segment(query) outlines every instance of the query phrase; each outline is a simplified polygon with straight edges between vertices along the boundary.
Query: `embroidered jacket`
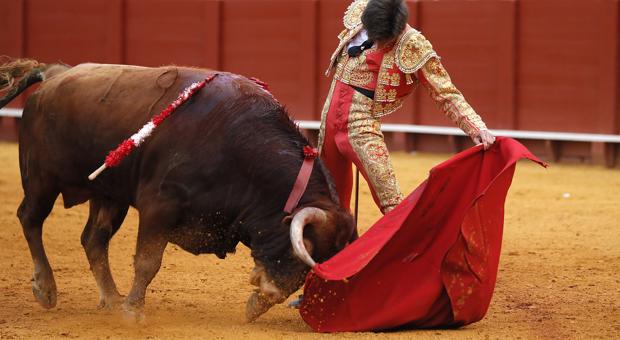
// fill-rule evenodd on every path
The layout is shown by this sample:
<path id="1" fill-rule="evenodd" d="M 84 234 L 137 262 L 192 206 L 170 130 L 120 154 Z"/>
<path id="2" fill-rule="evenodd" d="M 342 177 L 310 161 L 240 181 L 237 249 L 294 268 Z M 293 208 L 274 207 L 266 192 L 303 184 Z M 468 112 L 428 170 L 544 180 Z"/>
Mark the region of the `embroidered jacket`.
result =
<path id="1" fill-rule="evenodd" d="M 454 85 L 429 41 L 418 31 L 408 26 L 396 41 L 382 48 L 375 47 L 365 50 L 359 57 L 348 57 L 346 46 L 363 28 L 361 16 L 369 0 L 356 0 L 349 7 L 345 13 L 343 20 L 345 28 L 338 36 L 340 43 L 332 56 L 326 76 L 335 70 L 334 79 L 353 86 L 375 91 L 372 115 L 377 118 L 392 113 L 401 107 L 404 99 L 421 83 L 430 93 L 431 97 L 439 106 L 441 110 L 467 134 L 471 136 L 486 128 L 484 123 Z"/>

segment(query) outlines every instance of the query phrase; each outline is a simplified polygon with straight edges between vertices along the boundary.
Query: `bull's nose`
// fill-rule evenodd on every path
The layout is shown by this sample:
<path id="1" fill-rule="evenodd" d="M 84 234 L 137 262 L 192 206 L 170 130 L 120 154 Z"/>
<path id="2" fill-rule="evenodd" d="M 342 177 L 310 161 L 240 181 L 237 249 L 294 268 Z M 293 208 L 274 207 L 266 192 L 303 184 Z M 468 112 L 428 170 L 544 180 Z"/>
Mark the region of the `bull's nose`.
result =
<path id="1" fill-rule="evenodd" d="M 282 302 L 287 298 L 273 284 L 264 279 L 261 283 L 260 288 L 253 292 L 247 302 L 246 309 L 246 320 L 250 323 L 266 312 L 274 305 Z"/>
<path id="2" fill-rule="evenodd" d="M 255 291 L 249 298 L 247 302 L 246 309 L 246 318 L 247 322 L 251 322 L 257 319 L 261 315 L 268 311 L 275 303 L 267 299 L 264 295 L 257 291 Z"/>
<path id="3" fill-rule="evenodd" d="M 262 296 L 262 298 L 277 303 L 284 301 L 286 297 L 284 295 L 281 291 L 275 284 L 268 276 L 262 265 L 257 265 L 250 274 L 250 284 L 259 287 L 259 291 Z"/>

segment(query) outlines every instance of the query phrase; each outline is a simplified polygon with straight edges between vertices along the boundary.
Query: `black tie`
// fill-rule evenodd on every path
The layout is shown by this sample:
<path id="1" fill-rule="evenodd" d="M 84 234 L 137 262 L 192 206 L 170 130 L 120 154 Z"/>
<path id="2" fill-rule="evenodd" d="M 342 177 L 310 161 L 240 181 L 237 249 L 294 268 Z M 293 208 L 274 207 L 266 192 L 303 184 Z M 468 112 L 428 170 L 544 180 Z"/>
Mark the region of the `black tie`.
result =
<path id="1" fill-rule="evenodd" d="M 374 42 L 370 40 L 366 40 L 362 45 L 350 47 L 348 50 L 348 55 L 351 57 L 356 57 L 360 55 L 363 51 L 372 47 L 374 43 Z"/>

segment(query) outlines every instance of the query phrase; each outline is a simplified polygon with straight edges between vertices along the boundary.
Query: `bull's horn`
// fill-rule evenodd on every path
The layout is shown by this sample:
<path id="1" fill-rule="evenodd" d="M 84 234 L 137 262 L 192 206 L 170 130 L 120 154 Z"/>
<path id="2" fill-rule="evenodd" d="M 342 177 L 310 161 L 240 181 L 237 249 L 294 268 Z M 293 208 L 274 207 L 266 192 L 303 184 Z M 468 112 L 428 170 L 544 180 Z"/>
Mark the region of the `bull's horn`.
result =
<path id="1" fill-rule="evenodd" d="M 290 234 L 293 249 L 297 257 L 301 259 L 305 263 L 311 267 L 315 267 L 316 263 L 308 252 L 304 244 L 303 232 L 304 228 L 307 224 L 313 224 L 320 225 L 326 222 L 327 216 L 323 210 L 316 208 L 306 207 L 295 214 L 291 223 Z"/>

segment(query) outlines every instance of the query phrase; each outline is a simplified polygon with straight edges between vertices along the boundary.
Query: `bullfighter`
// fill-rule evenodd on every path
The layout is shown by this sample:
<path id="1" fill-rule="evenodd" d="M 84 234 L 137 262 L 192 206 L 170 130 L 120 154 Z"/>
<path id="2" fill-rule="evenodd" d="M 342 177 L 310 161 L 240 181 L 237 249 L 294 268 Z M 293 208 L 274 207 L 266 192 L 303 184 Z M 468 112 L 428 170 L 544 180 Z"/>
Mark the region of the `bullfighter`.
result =
<path id="1" fill-rule="evenodd" d="M 355 0 L 346 10 L 343 20 L 345 28 L 339 35 L 339 43 L 331 58 L 326 77 L 333 73 L 333 80 L 322 111 L 319 138 L 319 148 L 321 156 L 334 178 L 341 205 L 349 210 L 353 182 L 351 168 L 353 162 L 368 182 L 375 202 L 384 214 L 396 207 L 403 199 L 389 156 L 381 129 L 380 118 L 400 109 L 405 98 L 420 84 L 426 88 L 441 110 L 477 144 L 484 144 L 485 150 L 492 145 L 495 139 L 482 120 L 455 86 L 430 42 L 418 31 L 407 24 L 408 10 L 403 0 Z"/>

